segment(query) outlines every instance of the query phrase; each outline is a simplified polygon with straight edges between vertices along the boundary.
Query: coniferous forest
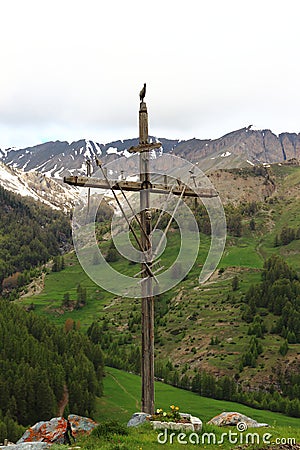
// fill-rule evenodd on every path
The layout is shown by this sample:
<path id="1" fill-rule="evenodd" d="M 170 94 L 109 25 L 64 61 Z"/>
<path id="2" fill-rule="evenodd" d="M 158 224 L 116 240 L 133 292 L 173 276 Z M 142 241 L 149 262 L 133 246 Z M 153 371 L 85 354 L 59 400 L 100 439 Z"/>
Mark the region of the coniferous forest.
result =
<path id="1" fill-rule="evenodd" d="M 31 312 L 27 312 L 18 306 L 5 300 L 0 300 L 0 441 L 7 437 L 13 441 L 20 436 L 20 425 L 27 426 L 41 420 L 48 420 L 59 413 L 59 405 L 66 394 L 69 401 L 65 415 L 70 412 L 88 416 L 93 414 L 96 396 L 101 396 L 102 392 L 103 362 L 101 347 L 94 343 L 85 335 L 74 329 L 67 332 Z"/>
<path id="2" fill-rule="evenodd" d="M 60 211 L 55 211 L 39 202 L 35 202 L 29 198 L 23 198 L 0 187 L 0 291 L 4 278 L 16 273 L 27 272 L 33 268 L 48 261 L 50 257 L 52 257 L 67 249 L 71 242 L 71 232 L 69 218 Z"/>
<path id="3" fill-rule="evenodd" d="M 19 289 L 38 273 L 39 267 L 51 258 L 62 259 L 61 254 L 70 248 L 71 240 L 70 220 L 68 216 L 59 211 L 54 210 L 28 198 L 23 198 L 0 187 L 0 294 L 2 293 L 0 303 L 0 442 L 7 438 L 14 441 L 19 438 L 25 427 L 41 420 L 47 420 L 62 413 L 61 404 L 66 403 L 65 415 L 70 412 L 89 416 L 93 414 L 96 396 L 102 395 L 103 360 L 101 348 L 73 326 L 69 329 L 59 327 L 12 302 Z"/>

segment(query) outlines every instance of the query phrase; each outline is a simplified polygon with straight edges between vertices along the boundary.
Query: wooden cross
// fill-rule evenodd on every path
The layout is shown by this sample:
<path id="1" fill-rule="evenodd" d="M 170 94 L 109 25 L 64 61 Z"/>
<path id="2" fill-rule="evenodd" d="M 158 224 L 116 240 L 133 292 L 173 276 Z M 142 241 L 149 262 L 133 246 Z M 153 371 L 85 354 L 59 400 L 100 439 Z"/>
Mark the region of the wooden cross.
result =
<path id="1" fill-rule="evenodd" d="M 64 182 L 76 186 L 82 186 L 90 188 L 111 189 L 124 217 L 136 240 L 141 251 L 148 256 L 141 262 L 141 270 L 139 274 L 142 278 L 141 289 L 142 303 L 141 307 L 142 353 L 141 373 L 142 381 L 141 410 L 149 414 L 154 414 L 154 311 L 153 280 L 155 276 L 152 270 L 151 218 L 150 193 L 169 194 L 171 191 L 173 195 L 181 196 L 212 198 L 219 195 L 214 189 L 208 188 L 197 188 L 197 193 L 179 181 L 177 186 L 171 185 L 166 174 L 162 183 L 152 183 L 149 168 L 150 161 L 149 152 L 152 150 L 161 148 L 161 142 L 149 143 L 148 138 L 148 116 L 146 103 L 144 101 L 145 92 L 140 98 L 139 119 L 139 144 L 135 147 L 131 147 L 128 151 L 132 153 L 139 153 L 140 157 L 140 181 L 112 180 L 108 180 L 105 170 L 102 167 L 102 163 L 98 163 L 102 171 L 103 179 L 91 177 L 77 176 L 64 177 Z M 138 238 L 125 213 L 119 200 L 114 191 L 118 190 L 122 192 L 127 202 L 124 191 L 140 191 L 140 220 L 138 221 L 140 228 L 140 238 Z"/>

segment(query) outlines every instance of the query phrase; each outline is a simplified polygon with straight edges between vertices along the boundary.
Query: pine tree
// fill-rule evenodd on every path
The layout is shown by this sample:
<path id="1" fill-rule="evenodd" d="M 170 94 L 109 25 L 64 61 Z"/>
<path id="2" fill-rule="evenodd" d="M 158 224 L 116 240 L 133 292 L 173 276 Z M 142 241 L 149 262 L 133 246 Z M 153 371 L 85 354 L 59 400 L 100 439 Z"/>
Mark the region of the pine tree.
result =
<path id="1" fill-rule="evenodd" d="M 276 234 L 274 240 L 274 247 L 278 247 L 280 244 L 280 240 L 278 234 Z"/>
<path id="2" fill-rule="evenodd" d="M 233 291 L 237 291 L 239 287 L 239 281 L 237 276 L 234 276 L 233 280 L 232 281 L 232 289 Z"/>
<path id="3" fill-rule="evenodd" d="M 287 338 L 288 343 L 293 344 L 297 343 L 297 341 L 295 333 L 292 331 L 288 331 Z"/>
<path id="4" fill-rule="evenodd" d="M 256 227 L 256 224 L 254 218 L 251 218 L 250 223 L 249 221 L 249 226 L 251 231 L 255 231 Z"/>
<path id="5" fill-rule="evenodd" d="M 281 345 L 279 349 L 279 353 L 283 356 L 285 356 L 287 353 L 289 349 L 287 340 L 284 340 L 284 341 Z"/>

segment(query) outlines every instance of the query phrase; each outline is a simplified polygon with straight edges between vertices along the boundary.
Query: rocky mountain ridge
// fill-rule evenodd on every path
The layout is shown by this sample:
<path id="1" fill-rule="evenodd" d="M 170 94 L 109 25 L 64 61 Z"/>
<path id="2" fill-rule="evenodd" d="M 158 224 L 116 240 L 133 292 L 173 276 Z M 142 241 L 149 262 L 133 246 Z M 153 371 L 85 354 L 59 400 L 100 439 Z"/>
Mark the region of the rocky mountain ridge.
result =
<path id="1" fill-rule="evenodd" d="M 95 163 L 95 157 L 103 159 L 108 162 L 118 157 L 123 156 L 128 158 L 132 155 L 128 151 L 129 148 L 138 144 L 138 139 L 128 139 L 124 141 L 115 141 L 108 144 L 100 144 L 87 139 L 83 139 L 72 143 L 57 141 L 53 141 L 22 149 L 14 149 L 0 150 L 0 160 L 10 167 L 16 168 L 28 172 L 33 170 L 42 173 L 48 177 L 61 178 L 68 175 L 77 175 L 86 173 L 86 162 L 88 159 Z M 161 141 L 166 152 L 170 151 L 177 145 L 178 141 L 163 139 Z M 154 136 L 150 140 L 155 141 Z"/>
<path id="2" fill-rule="evenodd" d="M 62 208 L 66 210 L 71 209 L 80 194 L 78 189 L 68 186 L 61 181 L 64 176 L 86 174 L 88 159 L 95 165 L 96 158 L 100 158 L 106 163 L 123 156 L 127 157 L 129 169 L 131 153 L 127 150 L 138 143 L 138 139 L 119 140 L 104 145 L 86 139 L 70 143 L 63 141 L 49 142 L 35 146 L 22 149 L 12 148 L 0 151 L 0 184 L 6 189 L 39 200 L 55 209 Z M 277 136 L 269 130 L 253 130 L 248 126 L 225 135 L 219 139 L 209 140 L 192 139 L 184 141 L 150 137 L 148 141 L 159 141 L 163 145 L 160 149 L 151 153 L 151 158 L 157 158 L 163 153 L 170 153 L 188 160 L 198 165 L 203 171 L 211 174 L 215 173 L 214 183 L 220 192 L 224 191 L 223 181 L 228 187 L 228 198 L 222 200 L 234 200 L 237 191 L 229 195 L 232 176 L 227 180 L 225 174 L 218 173 L 224 169 L 252 168 L 257 165 L 268 167 L 270 164 L 290 161 L 300 161 L 300 133 L 282 133 Z M 273 190 L 268 179 L 262 186 L 268 187 L 267 192 L 264 188 L 261 193 L 262 198 Z M 250 182 L 247 191 L 246 196 L 255 189 Z"/>
<path id="3" fill-rule="evenodd" d="M 300 134 L 292 133 L 282 133 L 277 136 L 270 130 L 252 130 L 250 126 L 229 133 L 218 139 L 206 141 L 201 141 L 197 139 L 179 143 L 175 148 L 174 153 L 191 161 L 197 163 L 204 171 L 225 168 L 231 168 L 246 167 L 250 165 L 266 165 L 281 162 L 292 159 L 300 159 Z"/>
<path id="4" fill-rule="evenodd" d="M 300 133 L 281 133 L 277 136 L 270 130 L 252 130 L 251 125 L 227 134 L 217 139 L 208 139 L 172 140 L 163 138 L 149 137 L 150 141 L 160 141 L 162 145 L 161 149 L 151 154 L 153 158 L 158 157 L 162 152 L 176 155 L 198 164 L 203 171 L 211 171 L 216 169 L 245 167 L 260 164 L 266 165 L 281 162 L 292 159 L 300 159 Z M 139 142 L 135 139 L 119 140 L 106 144 L 102 144 L 86 139 L 70 143 L 58 141 L 45 143 L 31 147 L 20 149 L 12 149 L 0 150 L 0 158 L 6 165 L 23 170 L 27 172 L 34 170 L 55 178 L 61 178 L 68 175 L 86 174 L 86 159 L 94 161 L 96 157 L 108 162 L 118 157 L 123 156 L 130 158 L 129 148 Z"/>

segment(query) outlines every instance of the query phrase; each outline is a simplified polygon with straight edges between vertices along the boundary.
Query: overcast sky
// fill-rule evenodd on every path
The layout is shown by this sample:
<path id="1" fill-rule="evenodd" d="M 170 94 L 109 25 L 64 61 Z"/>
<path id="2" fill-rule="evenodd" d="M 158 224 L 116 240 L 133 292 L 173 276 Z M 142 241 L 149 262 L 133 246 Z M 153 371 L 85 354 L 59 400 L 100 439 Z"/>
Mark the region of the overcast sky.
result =
<path id="1" fill-rule="evenodd" d="M 300 132 L 300 60 L 299 56 L 300 36 L 300 0 L 181 0 L 118 0 L 103 1 L 99 0 L 1 0 L 0 8 L 0 149 L 12 146 L 23 147 L 51 140 L 77 140 L 81 138 L 93 139 L 101 143 L 138 136 L 137 122 L 140 88 L 147 81 L 146 101 L 149 115 L 149 133 L 159 137 L 185 139 L 196 137 L 201 139 L 216 138 L 236 129 L 251 124 L 260 129 L 268 128 L 277 133 L 284 131 Z"/>

